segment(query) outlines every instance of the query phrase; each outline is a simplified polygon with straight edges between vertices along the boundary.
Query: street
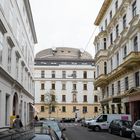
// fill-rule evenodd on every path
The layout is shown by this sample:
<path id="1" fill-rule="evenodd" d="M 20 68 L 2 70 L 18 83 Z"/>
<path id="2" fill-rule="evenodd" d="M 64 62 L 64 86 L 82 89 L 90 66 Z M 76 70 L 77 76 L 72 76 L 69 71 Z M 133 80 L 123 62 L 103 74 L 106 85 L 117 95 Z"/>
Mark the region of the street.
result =
<path id="1" fill-rule="evenodd" d="M 126 138 L 118 136 L 119 135 L 110 134 L 107 132 L 95 132 L 91 130 L 88 129 L 88 128 L 80 126 L 80 124 L 72 123 L 64 123 L 62 124 L 66 129 L 65 133 L 64 131 L 66 138 L 66 140 L 91 140 L 95 139 L 98 140 L 107 140 L 105 139 L 110 140 L 130 140 L 130 138 Z"/>

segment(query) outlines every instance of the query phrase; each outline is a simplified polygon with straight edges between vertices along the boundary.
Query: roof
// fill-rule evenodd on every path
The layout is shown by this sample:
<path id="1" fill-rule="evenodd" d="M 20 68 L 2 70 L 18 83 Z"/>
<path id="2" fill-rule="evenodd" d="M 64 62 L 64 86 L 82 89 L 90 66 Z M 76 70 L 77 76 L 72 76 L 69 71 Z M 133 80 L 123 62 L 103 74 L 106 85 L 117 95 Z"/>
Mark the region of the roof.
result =
<path id="1" fill-rule="evenodd" d="M 101 8 L 96 19 L 94 23 L 95 25 L 99 25 L 105 14 L 107 10 L 110 5 L 110 2 L 111 4 L 112 0 L 104 0 L 104 3 L 103 3 Z"/>
<path id="2" fill-rule="evenodd" d="M 86 59 L 92 59 L 92 57 L 88 52 L 84 51 L 80 51 L 80 50 L 76 48 L 62 47 L 58 47 L 54 49 L 53 48 L 49 48 L 41 51 L 37 53 L 35 59 L 40 59 L 44 60 L 47 59 L 45 60 L 52 59 L 62 60 L 65 59 L 65 60 L 68 59 L 66 60 L 70 59 L 68 60 L 77 59 L 75 60 L 79 59 L 83 59 L 81 60 Z"/>

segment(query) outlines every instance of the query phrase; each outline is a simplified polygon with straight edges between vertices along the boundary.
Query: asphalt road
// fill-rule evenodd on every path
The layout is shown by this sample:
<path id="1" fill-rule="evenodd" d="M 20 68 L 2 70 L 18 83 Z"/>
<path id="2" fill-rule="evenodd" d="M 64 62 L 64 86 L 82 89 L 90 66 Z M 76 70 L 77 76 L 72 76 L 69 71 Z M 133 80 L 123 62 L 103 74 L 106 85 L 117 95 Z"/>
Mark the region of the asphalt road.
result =
<path id="1" fill-rule="evenodd" d="M 66 139 L 67 140 L 94 140 L 92 139 L 99 140 L 130 140 L 130 138 L 126 138 L 118 136 L 119 135 L 110 134 L 107 132 L 95 132 L 91 130 L 88 129 L 88 128 L 80 126 L 81 125 L 76 124 L 72 123 L 74 124 L 66 124 L 64 125 L 66 129 L 65 133 Z"/>

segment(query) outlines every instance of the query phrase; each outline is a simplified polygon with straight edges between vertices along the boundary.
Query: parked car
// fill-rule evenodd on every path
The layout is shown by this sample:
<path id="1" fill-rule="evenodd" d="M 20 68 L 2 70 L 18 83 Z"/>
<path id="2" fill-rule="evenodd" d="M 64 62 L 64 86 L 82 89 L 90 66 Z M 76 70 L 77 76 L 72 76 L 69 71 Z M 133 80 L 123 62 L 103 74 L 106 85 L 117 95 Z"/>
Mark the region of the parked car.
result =
<path id="1" fill-rule="evenodd" d="M 45 123 L 41 121 L 39 121 L 34 124 L 35 137 L 31 140 L 60 140 L 55 131 L 48 126 L 46 125 L 42 125 Z"/>
<path id="2" fill-rule="evenodd" d="M 110 132 L 108 133 L 112 133 L 119 134 L 121 136 L 131 136 L 131 131 L 132 133 L 131 129 L 132 131 L 132 121 L 124 120 L 116 119 L 114 120 L 110 123 L 108 131 Z"/>
<path id="3" fill-rule="evenodd" d="M 135 138 L 140 138 L 140 120 L 137 120 L 133 125 L 132 129 L 131 138 L 133 140 L 137 139 Z"/>
<path id="4" fill-rule="evenodd" d="M 88 127 L 88 123 L 92 120 L 94 119 L 92 118 L 86 118 L 81 121 L 81 126 L 83 126 Z"/>
<path id="5" fill-rule="evenodd" d="M 112 120 L 116 119 L 127 120 L 131 121 L 131 115 L 125 114 L 102 114 L 96 117 L 96 118 L 89 122 L 88 128 L 91 129 L 92 129 L 96 131 L 103 130 L 108 130 L 108 128 Z"/>
<path id="6" fill-rule="evenodd" d="M 43 122 L 43 126 L 50 126 L 56 133 L 60 140 L 63 140 L 64 138 L 63 130 L 64 131 L 67 129 L 60 127 L 60 126 L 58 122 L 56 121 L 47 120 Z"/>

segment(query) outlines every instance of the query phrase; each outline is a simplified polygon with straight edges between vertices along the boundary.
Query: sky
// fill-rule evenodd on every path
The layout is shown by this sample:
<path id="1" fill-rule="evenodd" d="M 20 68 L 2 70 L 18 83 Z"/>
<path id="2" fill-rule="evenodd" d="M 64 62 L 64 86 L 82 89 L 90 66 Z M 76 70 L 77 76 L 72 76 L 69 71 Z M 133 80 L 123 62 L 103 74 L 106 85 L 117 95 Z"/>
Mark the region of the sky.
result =
<path id="1" fill-rule="evenodd" d="M 31 6 L 34 23 L 38 42 L 35 47 L 35 54 L 42 50 L 49 48 L 64 47 L 78 48 L 79 49 L 83 51 L 84 50 L 88 52 L 94 57 L 95 53 L 95 49 L 93 43 L 95 35 L 97 35 L 98 31 L 98 27 L 94 26 L 94 22 L 96 18 L 104 0 L 30 0 L 30 4 Z"/>

